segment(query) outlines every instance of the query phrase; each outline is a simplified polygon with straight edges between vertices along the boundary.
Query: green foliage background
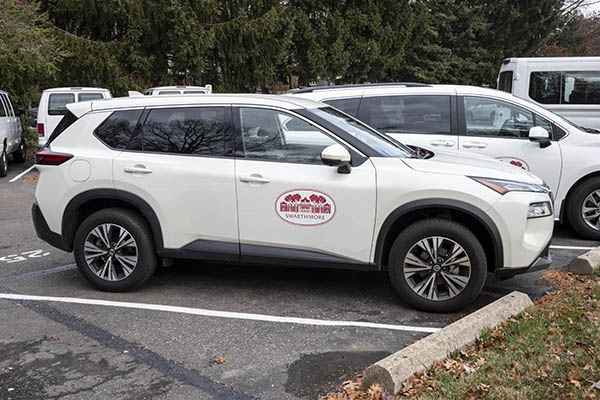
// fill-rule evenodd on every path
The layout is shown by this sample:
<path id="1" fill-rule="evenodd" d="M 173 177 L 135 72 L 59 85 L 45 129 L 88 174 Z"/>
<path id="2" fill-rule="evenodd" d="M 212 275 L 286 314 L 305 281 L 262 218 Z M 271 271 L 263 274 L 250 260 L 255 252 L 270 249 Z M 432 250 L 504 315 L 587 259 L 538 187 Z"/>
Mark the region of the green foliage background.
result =
<path id="1" fill-rule="evenodd" d="M 53 86 L 92 86 L 107 87 L 116 95 L 125 95 L 128 90 L 142 90 L 150 86 L 176 84 L 213 84 L 215 91 L 273 92 L 281 84 L 298 83 L 303 86 L 322 79 L 336 83 L 351 83 L 385 81 L 414 81 L 434 83 L 488 84 L 494 86 L 501 58 L 533 55 L 542 42 L 562 28 L 564 20 L 561 10 L 564 0 L 499 0 L 495 1 L 473 0 L 95 0 L 0 0 L 0 87 L 11 92 L 24 104 L 43 88 Z"/>

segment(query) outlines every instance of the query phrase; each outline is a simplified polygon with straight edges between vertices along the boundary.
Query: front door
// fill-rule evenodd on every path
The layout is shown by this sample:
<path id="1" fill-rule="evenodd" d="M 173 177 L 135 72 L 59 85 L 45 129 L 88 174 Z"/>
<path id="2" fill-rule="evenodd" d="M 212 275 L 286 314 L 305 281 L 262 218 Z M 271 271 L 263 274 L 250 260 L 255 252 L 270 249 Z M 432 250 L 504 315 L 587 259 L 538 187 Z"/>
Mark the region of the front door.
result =
<path id="1" fill-rule="evenodd" d="M 295 114 L 272 109 L 243 107 L 234 112 L 234 118 L 238 118 L 236 172 L 240 245 L 242 260 L 290 259 L 323 262 L 369 263 L 375 215 L 376 197 L 375 169 L 368 158 L 360 165 L 353 166 L 349 174 L 339 173 L 337 168 L 324 165 L 320 158 L 321 150 L 339 141 Z"/>
<path id="2" fill-rule="evenodd" d="M 546 148 L 541 148 L 538 143 L 529 141 L 528 134 L 531 127 L 540 126 L 548 130 L 551 138 L 553 134 L 553 126 L 550 122 L 538 115 L 524 108 L 508 102 L 492 98 L 471 96 L 458 99 L 459 109 L 464 116 L 464 125 L 459 140 L 460 150 L 473 152 L 486 155 L 529 171 L 543 179 L 551 188 L 554 193 L 558 191 L 562 166 L 560 144 L 556 141 Z"/>

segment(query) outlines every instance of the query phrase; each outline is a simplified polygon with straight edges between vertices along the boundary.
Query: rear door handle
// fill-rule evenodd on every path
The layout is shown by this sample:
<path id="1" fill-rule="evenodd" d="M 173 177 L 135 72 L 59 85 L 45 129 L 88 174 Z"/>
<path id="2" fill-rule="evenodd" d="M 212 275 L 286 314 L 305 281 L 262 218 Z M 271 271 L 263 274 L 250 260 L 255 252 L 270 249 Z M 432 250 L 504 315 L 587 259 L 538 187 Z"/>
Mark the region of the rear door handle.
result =
<path id="1" fill-rule="evenodd" d="M 437 140 L 435 141 L 431 141 L 430 144 L 434 146 L 453 147 L 455 146 L 455 142 L 454 141 L 446 140 Z"/>
<path id="2" fill-rule="evenodd" d="M 151 170 L 146 168 L 145 166 L 141 165 L 136 165 L 132 167 L 126 167 L 124 168 L 124 172 L 128 173 L 137 174 L 148 174 L 154 172 Z"/>
<path id="3" fill-rule="evenodd" d="M 250 183 L 269 183 L 270 181 L 269 179 L 265 178 L 258 174 L 253 174 L 249 176 L 242 176 L 240 177 L 240 181 Z"/>
<path id="4" fill-rule="evenodd" d="M 464 148 L 473 148 L 484 149 L 488 147 L 489 146 L 485 143 L 481 142 L 465 142 L 463 145 Z"/>

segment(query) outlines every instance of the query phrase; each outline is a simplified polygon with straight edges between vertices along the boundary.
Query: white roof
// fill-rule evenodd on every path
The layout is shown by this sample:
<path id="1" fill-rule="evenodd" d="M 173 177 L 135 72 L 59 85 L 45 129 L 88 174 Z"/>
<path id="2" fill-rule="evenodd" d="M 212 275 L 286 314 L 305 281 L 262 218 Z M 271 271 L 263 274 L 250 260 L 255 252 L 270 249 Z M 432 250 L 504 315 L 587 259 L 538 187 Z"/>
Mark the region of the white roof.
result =
<path id="1" fill-rule="evenodd" d="M 600 62 L 600 57 L 521 57 L 512 57 L 504 59 L 511 62 L 516 61 L 541 62 L 539 63 L 552 62 L 562 62 L 566 61 L 573 62 Z"/>
<path id="2" fill-rule="evenodd" d="M 212 94 L 210 95 L 167 96 L 145 96 L 125 97 L 81 102 L 68 104 L 66 107 L 78 117 L 80 117 L 90 111 L 97 111 L 130 108 L 157 107 L 172 106 L 217 105 L 265 105 L 284 109 L 313 108 L 322 107 L 323 104 L 307 99 L 295 96 L 251 94 Z"/>
<path id="3" fill-rule="evenodd" d="M 203 90 L 209 90 L 209 87 L 205 86 L 190 86 L 180 85 L 178 86 L 168 86 L 154 87 L 146 89 L 145 91 L 156 90 L 196 90 L 194 89 Z"/>
<path id="4" fill-rule="evenodd" d="M 44 92 L 71 92 L 90 91 L 106 91 L 108 92 L 109 90 L 105 88 L 83 87 L 61 87 L 59 88 L 53 88 L 45 89 Z"/>

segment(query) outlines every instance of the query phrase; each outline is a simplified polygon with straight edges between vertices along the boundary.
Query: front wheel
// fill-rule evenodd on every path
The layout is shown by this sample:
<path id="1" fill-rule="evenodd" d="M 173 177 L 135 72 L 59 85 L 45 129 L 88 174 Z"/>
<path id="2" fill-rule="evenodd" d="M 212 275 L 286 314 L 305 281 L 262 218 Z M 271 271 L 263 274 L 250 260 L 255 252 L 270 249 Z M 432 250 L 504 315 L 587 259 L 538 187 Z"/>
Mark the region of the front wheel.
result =
<path id="1" fill-rule="evenodd" d="M 576 232 L 587 239 L 600 240 L 600 178 L 596 177 L 588 180 L 579 185 L 572 194 L 568 202 L 566 211 L 569 223 Z"/>
<path id="2" fill-rule="evenodd" d="M 3 150 L 0 154 L 0 177 L 4 177 L 7 176 L 8 165 L 7 154 L 6 156 L 6 151 Z"/>
<path id="3" fill-rule="evenodd" d="M 118 292 L 131 290 L 141 285 L 150 278 L 156 269 L 158 262 L 150 229 L 145 220 L 136 213 L 127 209 L 117 208 L 112 208 L 99 211 L 86 218 L 76 232 L 74 243 L 74 254 L 77 265 L 81 273 L 98 289 L 106 291 Z"/>
<path id="4" fill-rule="evenodd" d="M 475 300 L 483 289 L 487 272 L 487 263 L 484 249 L 474 234 L 461 224 L 448 220 L 431 218 L 414 223 L 399 234 L 391 249 L 389 267 L 390 280 L 396 292 L 405 302 L 418 309 L 433 312 L 449 312 L 466 306 Z"/>

